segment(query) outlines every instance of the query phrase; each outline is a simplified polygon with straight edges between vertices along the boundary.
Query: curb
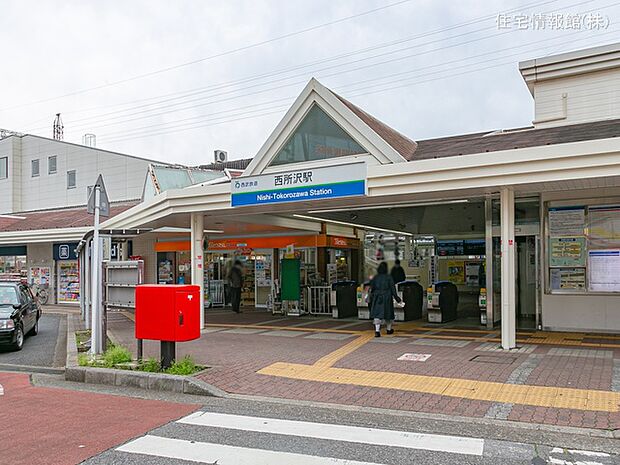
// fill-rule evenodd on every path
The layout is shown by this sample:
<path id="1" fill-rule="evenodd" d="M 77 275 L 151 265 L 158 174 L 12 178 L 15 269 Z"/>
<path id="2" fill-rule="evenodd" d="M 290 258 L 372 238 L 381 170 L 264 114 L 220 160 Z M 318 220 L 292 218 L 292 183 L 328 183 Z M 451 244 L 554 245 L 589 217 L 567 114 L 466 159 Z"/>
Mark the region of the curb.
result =
<path id="1" fill-rule="evenodd" d="M 213 397 L 228 397 L 227 393 L 211 385 L 193 377 L 155 373 L 139 372 L 106 368 L 99 368 L 79 366 L 78 359 L 77 343 L 75 333 L 74 314 L 67 318 L 67 349 L 66 366 L 64 371 L 65 380 L 75 382 L 137 388 L 153 391 L 161 391 Z"/>

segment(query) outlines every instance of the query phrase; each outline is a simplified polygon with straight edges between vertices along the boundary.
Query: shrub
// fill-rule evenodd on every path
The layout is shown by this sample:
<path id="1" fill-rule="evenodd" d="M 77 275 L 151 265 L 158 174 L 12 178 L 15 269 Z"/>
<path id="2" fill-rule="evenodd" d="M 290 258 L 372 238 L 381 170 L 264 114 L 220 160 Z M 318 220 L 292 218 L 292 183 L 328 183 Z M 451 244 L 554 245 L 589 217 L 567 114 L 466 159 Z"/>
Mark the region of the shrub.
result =
<path id="1" fill-rule="evenodd" d="M 139 367 L 140 372 L 141 371 L 148 372 L 160 372 L 161 370 L 161 365 L 159 361 L 153 358 L 149 358 L 141 363 Z"/>
<path id="2" fill-rule="evenodd" d="M 113 367 L 117 364 L 131 362 L 132 360 L 132 355 L 129 350 L 121 346 L 110 346 L 106 351 L 103 356 L 104 365 L 109 368 Z"/>
<path id="3" fill-rule="evenodd" d="M 166 371 L 166 373 L 176 375 L 190 375 L 198 371 L 202 368 L 195 363 L 190 356 L 185 356 L 183 359 L 175 361 Z"/>
<path id="4" fill-rule="evenodd" d="M 78 355 L 78 362 L 79 366 L 86 366 L 90 365 L 90 360 L 88 355 L 83 353 Z"/>

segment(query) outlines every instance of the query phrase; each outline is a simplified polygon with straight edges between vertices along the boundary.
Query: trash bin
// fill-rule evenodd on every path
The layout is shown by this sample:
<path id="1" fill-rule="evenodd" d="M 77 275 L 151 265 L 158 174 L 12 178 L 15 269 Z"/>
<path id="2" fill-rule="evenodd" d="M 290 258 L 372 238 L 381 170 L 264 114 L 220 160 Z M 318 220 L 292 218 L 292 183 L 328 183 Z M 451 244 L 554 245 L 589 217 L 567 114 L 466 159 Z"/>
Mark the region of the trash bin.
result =
<path id="1" fill-rule="evenodd" d="M 334 318 L 343 318 L 357 316 L 358 312 L 357 307 L 357 285 L 356 281 L 340 281 L 332 284 L 332 288 L 336 294 L 336 307 L 332 312 Z"/>
<path id="2" fill-rule="evenodd" d="M 398 319 L 396 320 L 403 321 L 415 320 L 422 318 L 423 306 L 423 287 L 416 281 L 403 281 L 397 285 L 402 294 L 402 298 L 405 305 L 402 311 L 404 315 L 402 320 Z"/>
<path id="3" fill-rule="evenodd" d="M 427 308 L 428 316 L 428 321 L 434 323 L 443 323 L 457 319 L 458 295 L 458 291 L 456 285 L 447 281 L 436 282 L 429 290 L 430 294 L 428 300 L 429 304 Z"/>

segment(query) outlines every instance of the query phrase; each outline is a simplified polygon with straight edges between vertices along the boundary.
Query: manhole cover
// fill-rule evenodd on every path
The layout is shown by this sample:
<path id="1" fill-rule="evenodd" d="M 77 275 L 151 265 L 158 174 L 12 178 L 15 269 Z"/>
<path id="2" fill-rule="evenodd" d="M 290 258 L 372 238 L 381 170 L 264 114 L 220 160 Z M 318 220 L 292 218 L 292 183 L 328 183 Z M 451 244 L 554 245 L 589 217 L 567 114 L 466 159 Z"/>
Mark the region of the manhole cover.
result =
<path id="1" fill-rule="evenodd" d="M 478 355 L 470 359 L 470 361 L 483 363 L 498 364 L 512 364 L 518 357 L 504 356 L 482 355 Z"/>

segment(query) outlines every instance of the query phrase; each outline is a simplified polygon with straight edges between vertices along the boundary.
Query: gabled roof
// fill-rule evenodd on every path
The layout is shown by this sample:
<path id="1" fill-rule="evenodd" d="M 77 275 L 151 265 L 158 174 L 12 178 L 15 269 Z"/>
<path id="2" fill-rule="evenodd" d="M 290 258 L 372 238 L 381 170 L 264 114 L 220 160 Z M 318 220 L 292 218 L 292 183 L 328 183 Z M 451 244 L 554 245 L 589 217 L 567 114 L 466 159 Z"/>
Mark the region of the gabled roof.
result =
<path id="1" fill-rule="evenodd" d="M 416 149 L 417 143 L 374 117 L 339 95 L 334 93 L 334 94 L 339 99 L 363 121 L 391 146 L 406 159 L 408 159 L 412 156 Z"/>
<path id="2" fill-rule="evenodd" d="M 316 105 L 358 144 L 363 148 L 370 157 L 376 159 L 379 164 L 393 164 L 407 161 L 403 154 L 410 154 L 415 145 L 413 141 L 394 130 L 339 96 L 313 78 L 309 82 L 247 167 L 244 175 L 253 175 L 262 174 L 269 166 L 280 150 L 286 143 L 312 107 Z M 334 159 L 328 159 L 326 163 L 333 163 Z"/>

